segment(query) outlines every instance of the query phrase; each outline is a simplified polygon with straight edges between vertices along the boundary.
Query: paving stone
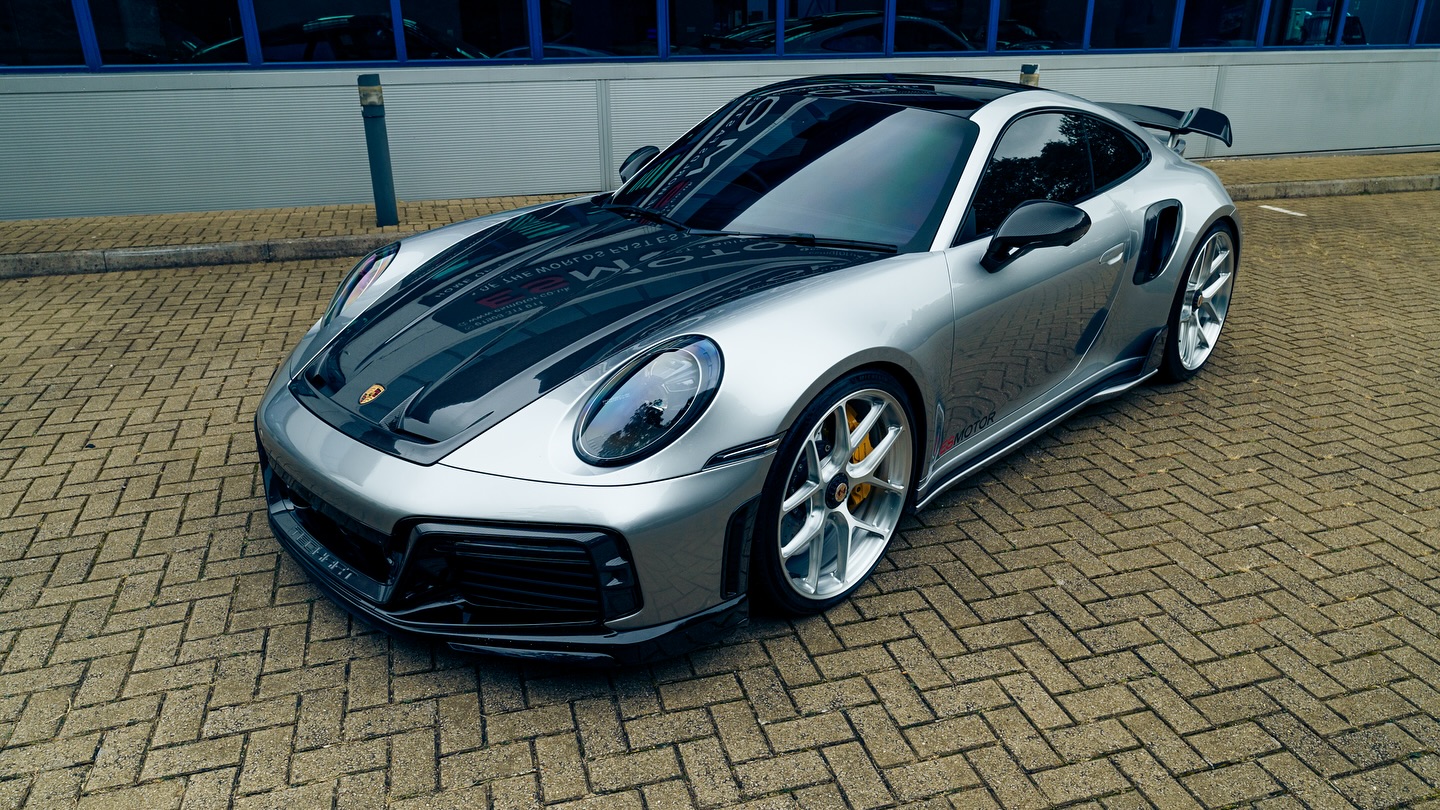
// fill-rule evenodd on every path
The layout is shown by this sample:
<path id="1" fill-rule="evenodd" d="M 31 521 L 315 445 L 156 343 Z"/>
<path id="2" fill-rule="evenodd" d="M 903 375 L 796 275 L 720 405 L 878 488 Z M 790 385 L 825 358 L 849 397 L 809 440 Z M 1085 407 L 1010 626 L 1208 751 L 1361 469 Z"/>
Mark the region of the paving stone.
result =
<path id="1" fill-rule="evenodd" d="M 1366 809 L 1408 805 L 1424 798 L 1433 798 L 1433 790 L 1419 778 L 1399 764 L 1393 764 L 1334 780 L 1334 785 L 1356 806 Z"/>
<path id="2" fill-rule="evenodd" d="M 1129 783 L 1112 763 L 1104 758 L 1039 772 L 1034 775 L 1035 782 L 1054 803 L 1066 804 L 1122 791 L 1130 787 Z"/>
<path id="3" fill-rule="evenodd" d="M 756 796 L 786 790 L 793 790 L 803 787 L 829 781 L 832 777 L 821 755 L 815 751 L 803 751 L 736 766 L 735 771 L 744 796 Z"/>
<path id="4" fill-rule="evenodd" d="M 1200 772 L 1180 779 L 1202 802 L 1211 806 L 1224 806 L 1257 801 L 1278 790 L 1279 786 L 1268 774 L 1251 761 Z"/>

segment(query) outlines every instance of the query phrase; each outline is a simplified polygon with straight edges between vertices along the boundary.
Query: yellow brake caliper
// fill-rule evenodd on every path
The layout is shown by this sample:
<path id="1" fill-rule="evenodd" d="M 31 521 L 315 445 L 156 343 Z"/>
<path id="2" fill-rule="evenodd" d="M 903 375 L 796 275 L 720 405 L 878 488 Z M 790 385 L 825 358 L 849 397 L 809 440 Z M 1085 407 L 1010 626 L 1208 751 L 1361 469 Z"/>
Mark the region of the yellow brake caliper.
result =
<path id="1" fill-rule="evenodd" d="M 852 486 L 849 498 L 849 507 L 853 510 L 867 498 L 872 488 L 870 484 L 859 484 Z M 858 463 L 867 457 L 874 447 L 867 433 L 860 442 L 852 456 L 852 463 Z M 859 420 L 854 413 L 851 407 L 847 404 L 846 412 L 849 429 L 853 431 L 859 424 Z"/>

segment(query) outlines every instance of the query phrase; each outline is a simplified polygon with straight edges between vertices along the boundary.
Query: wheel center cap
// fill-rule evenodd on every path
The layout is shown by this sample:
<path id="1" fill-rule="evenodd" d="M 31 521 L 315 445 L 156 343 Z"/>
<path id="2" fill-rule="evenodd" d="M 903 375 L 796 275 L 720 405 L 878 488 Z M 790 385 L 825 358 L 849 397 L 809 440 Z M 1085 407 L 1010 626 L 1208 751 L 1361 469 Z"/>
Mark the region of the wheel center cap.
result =
<path id="1" fill-rule="evenodd" d="M 830 482 L 826 490 L 826 503 L 828 508 L 834 509 L 846 500 L 850 491 L 850 483 L 847 476 L 841 472 Z"/>

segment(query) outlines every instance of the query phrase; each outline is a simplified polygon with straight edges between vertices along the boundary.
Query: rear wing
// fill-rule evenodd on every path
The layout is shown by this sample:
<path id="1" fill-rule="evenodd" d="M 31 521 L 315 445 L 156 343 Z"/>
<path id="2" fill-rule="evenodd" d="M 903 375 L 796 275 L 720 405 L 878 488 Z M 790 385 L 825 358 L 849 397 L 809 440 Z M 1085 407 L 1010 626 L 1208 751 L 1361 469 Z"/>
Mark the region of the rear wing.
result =
<path id="1" fill-rule="evenodd" d="M 1170 133 L 1171 148 L 1176 145 L 1179 136 L 1193 132 L 1221 140 L 1227 147 L 1232 146 L 1233 138 L 1230 121 L 1223 113 L 1204 107 L 1196 107 L 1187 112 L 1167 108 L 1145 105 L 1118 103 L 1101 103 L 1102 106 L 1131 119 L 1142 126 Z"/>

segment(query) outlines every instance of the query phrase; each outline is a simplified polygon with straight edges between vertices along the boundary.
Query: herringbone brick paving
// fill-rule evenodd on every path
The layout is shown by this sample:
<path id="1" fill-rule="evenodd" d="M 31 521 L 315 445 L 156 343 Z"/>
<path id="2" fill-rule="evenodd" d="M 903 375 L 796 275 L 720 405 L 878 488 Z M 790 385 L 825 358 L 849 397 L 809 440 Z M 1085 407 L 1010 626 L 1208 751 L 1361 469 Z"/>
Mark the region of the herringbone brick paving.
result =
<path id="1" fill-rule="evenodd" d="M 250 417 L 280 355 L 315 317 L 346 261 L 0 280 L 0 807 L 170 808 L 447 807 L 1104 807 L 1362 807 L 1440 805 L 1440 326 L 1440 193 L 1286 201 L 1303 219 L 1245 204 L 1246 241 L 1233 318 L 1212 366 L 1187 385 L 1146 388 L 1084 411 L 912 518 L 871 585 L 824 617 L 794 622 L 762 617 L 728 641 L 656 667 L 592 672 L 469 658 L 365 629 L 318 593 L 269 536 L 259 495 Z"/>

